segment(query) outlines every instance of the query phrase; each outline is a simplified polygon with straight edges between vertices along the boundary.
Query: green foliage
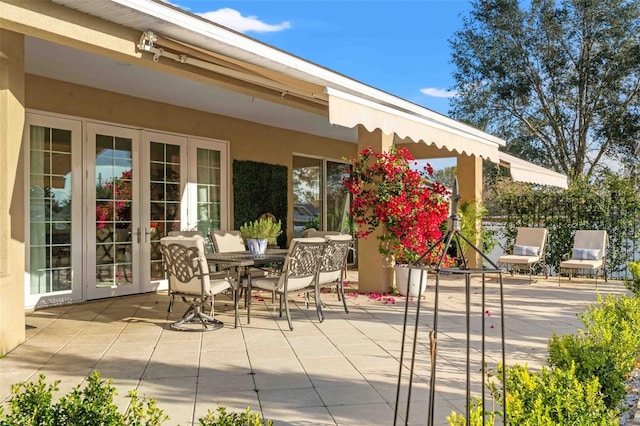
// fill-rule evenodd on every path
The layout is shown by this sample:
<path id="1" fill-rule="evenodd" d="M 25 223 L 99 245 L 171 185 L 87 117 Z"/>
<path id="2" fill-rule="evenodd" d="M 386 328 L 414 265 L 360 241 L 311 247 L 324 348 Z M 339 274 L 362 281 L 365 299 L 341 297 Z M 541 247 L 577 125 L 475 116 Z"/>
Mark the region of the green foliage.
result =
<path id="1" fill-rule="evenodd" d="M 599 391 L 600 386 L 597 378 L 580 379 L 576 376 L 573 364 L 567 369 L 543 367 L 540 372 L 530 372 L 527 366 L 516 365 L 506 369 L 507 407 L 507 424 L 530 426 L 546 426 L 569 425 L 592 426 L 592 425 L 613 426 L 618 424 L 617 411 L 607 408 Z M 503 411 L 483 411 L 481 400 L 477 400 L 470 409 L 470 426 L 494 425 L 495 419 L 504 415 Z M 492 379 L 487 385 L 499 406 L 504 406 L 504 396 Z M 447 419 L 450 426 L 466 426 L 465 417 L 457 413 L 452 413 Z"/>
<path id="2" fill-rule="evenodd" d="M 452 116 L 507 140 L 509 152 L 566 174 L 572 179 L 582 175 L 593 176 L 607 156 L 619 154 L 619 160 L 630 167 L 637 166 L 640 92 L 636 89 L 640 78 L 640 40 L 628 35 L 640 33 L 640 4 L 639 0 L 581 1 L 543 1 L 521 2 L 514 0 L 490 1 L 474 1 L 468 16 L 464 17 L 463 28 L 455 33 L 450 42 L 453 53 L 455 88 L 459 94 L 452 102 Z"/>
<path id="3" fill-rule="evenodd" d="M 275 243 L 276 239 L 281 233 L 281 229 L 282 225 L 281 221 L 275 222 L 269 219 L 259 219 L 255 221 L 246 223 L 240 227 L 240 233 L 243 238 L 262 239 L 268 239 L 270 244 Z"/>
<path id="4" fill-rule="evenodd" d="M 632 291 L 635 296 L 640 296 L 640 261 L 636 261 L 628 263 L 628 268 L 633 278 L 630 280 L 625 279 L 624 283 L 627 288 Z"/>
<path id="5" fill-rule="evenodd" d="M 497 412 L 488 412 L 483 409 L 481 399 L 478 398 L 472 405 L 469 411 L 469 424 L 473 426 L 493 425 L 498 414 Z M 454 412 L 445 418 L 450 426 L 466 426 L 466 419 L 464 415 Z"/>
<path id="6" fill-rule="evenodd" d="M 598 377 L 604 400 L 609 408 L 615 408 L 626 392 L 625 385 L 626 377 L 633 368 L 640 348 L 640 299 L 635 297 L 616 297 L 610 294 L 606 299 L 599 298 L 599 306 L 591 306 L 580 316 L 587 329 L 576 336 L 553 336 L 549 345 L 549 364 L 566 370 L 570 365 L 575 364 L 576 376 L 582 379 Z"/>
<path id="7" fill-rule="evenodd" d="M 117 395 L 115 388 L 111 384 L 111 380 L 104 381 L 98 372 L 94 372 L 88 378 L 85 388 L 81 389 L 79 384 L 68 394 L 60 398 L 59 402 L 53 404 L 53 393 L 58 390 L 59 380 L 48 386 L 45 382 L 45 376 L 41 374 L 36 382 L 16 384 L 12 386 L 12 396 L 10 402 L 10 412 L 6 415 L 0 411 L 0 426 L 36 425 L 41 426 L 87 426 L 102 425 L 125 426 L 159 426 L 169 418 L 156 405 L 155 400 L 144 397 L 141 401 L 135 391 L 128 392 L 131 400 L 128 408 L 124 414 L 119 413 L 113 397 Z"/>
<path id="8" fill-rule="evenodd" d="M 286 166 L 249 161 L 234 160 L 233 167 L 234 227 L 255 220 L 262 214 L 266 212 L 272 212 L 282 223 L 282 229 L 287 230 L 288 206 L 288 170 Z M 276 241 L 280 247 L 286 247 L 287 243 L 286 232 L 282 232 Z"/>
<path id="9" fill-rule="evenodd" d="M 206 416 L 199 419 L 200 426 L 270 426 L 274 423 L 270 420 L 263 420 L 258 413 L 251 413 L 250 407 L 247 407 L 245 411 L 241 413 L 234 413 L 236 412 L 227 413 L 226 408 L 224 407 L 218 407 L 217 414 L 209 410 Z"/>
<path id="10" fill-rule="evenodd" d="M 640 227 L 637 220 L 640 215 L 640 194 L 637 190 L 638 182 L 636 178 L 624 179 L 615 175 L 607 174 L 592 182 L 582 179 L 575 179 L 567 190 L 551 187 L 540 187 L 503 180 L 497 182 L 489 196 L 493 214 L 504 218 L 506 246 L 512 247 L 518 227 L 546 227 L 550 234 L 546 252 L 546 264 L 557 268 L 565 255 L 571 252 L 574 232 L 581 229 L 600 229 L 608 231 L 609 241 L 607 256 L 607 272 L 612 273 L 624 271 L 629 258 L 633 256 L 634 249 L 640 241 Z"/>
<path id="11" fill-rule="evenodd" d="M 543 367 L 540 372 L 529 372 L 527 366 L 516 366 L 506 368 L 507 411 L 508 424 L 527 425 L 617 425 L 620 402 L 626 393 L 625 381 L 635 364 L 640 348 L 640 298 L 609 295 L 605 298 L 599 298 L 597 306 L 591 306 L 579 315 L 585 327 L 577 335 L 553 336 L 549 344 L 549 367 Z M 481 401 L 476 401 L 470 409 L 470 423 L 474 426 L 482 424 L 483 414 L 487 425 L 493 425 L 495 417 L 504 414 L 499 411 L 483 411 Z M 495 402 L 503 408 L 504 399 L 502 390 L 493 378 L 486 383 Z M 452 426 L 466 426 L 464 417 L 453 412 L 447 419 Z M 502 383 L 499 373 L 496 378 Z"/>
<path id="12" fill-rule="evenodd" d="M 481 221 L 488 214 L 488 210 L 480 200 L 475 202 L 467 202 L 461 205 L 459 211 L 459 215 L 461 223 L 461 234 L 471 241 L 476 241 L 477 232 L 476 231 L 476 224 Z M 491 252 L 497 243 L 494 230 L 483 228 L 481 234 L 480 248 L 486 253 Z M 462 242 L 463 250 L 466 250 L 467 243 Z"/>
<path id="13" fill-rule="evenodd" d="M 99 425 L 110 426 L 160 426 L 170 418 L 157 405 L 155 399 L 140 399 L 136 390 L 128 392 L 130 400 L 129 407 L 122 415 L 113 401 L 117 391 L 111 384 L 111 380 L 103 380 L 98 372 L 94 372 L 88 378 L 85 388 L 76 387 L 68 394 L 60 398 L 59 402 L 53 404 L 53 393 L 58 391 L 59 379 L 52 384 L 46 384 L 44 375 L 40 375 L 37 382 L 22 383 L 13 385 L 8 414 L 0 406 L 0 426 L 95 426 Z M 243 413 L 227 412 L 226 407 L 217 407 L 217 414 L 209 410 L 205 416 L 199 419 L 200 426 L 273 426 L 272 420 L 263 420 L 258 413 L 251 413 L 249 406 Z"/>
<path id="14" fill-rule="evenodd" d="M 517 365 L 507 369 L 507 419 L 510 424 L 538 426 L 573 425 L 617 425 L 617 411 L 607 408 L 599 391 L 600 386 L 596 377 L 581 379 L 576 376 L 573 364 L 568 369 L 543 367 L 540 372 L 529 372 L 526 366 Z M 498 402 L 503 403 L 499 395 Z"/>

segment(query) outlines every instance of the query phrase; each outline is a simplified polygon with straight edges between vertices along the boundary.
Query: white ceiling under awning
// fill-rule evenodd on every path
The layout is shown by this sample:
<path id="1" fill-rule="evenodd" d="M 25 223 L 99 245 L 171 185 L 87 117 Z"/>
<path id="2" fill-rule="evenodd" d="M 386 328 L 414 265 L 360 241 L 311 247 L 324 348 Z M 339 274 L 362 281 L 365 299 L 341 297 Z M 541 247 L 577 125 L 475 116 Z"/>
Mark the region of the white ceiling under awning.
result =
<path id="1" fill-rule="evenodd" d="M 558 173 L 516 157 L 499 151 L 500 163 L 509 169 L 513 180 L 523 182 L 538 184 L 555 186 L 563 188 L 568 188 L 567 178 L 565 175 Z"/>
<path id="2" fill-rule="evenodd" d="M 415 142 L 421 142 L 461 154 L 473 155 L 498 163 L 499 159 L 498 146 L 506 144 L 503 140 L 461 123 L 452 121 L 451 125 L 440 117 L 438 121 L 417 111 L 403 110 L 364 99 L 333 89 L 327 88 L 329 107 L 329 120 L 331 124 L 351 128 L 361 124 L 370 132 L 378 128 L 385 134 L 395 134 L 401 139 L 409 139 Z"/>

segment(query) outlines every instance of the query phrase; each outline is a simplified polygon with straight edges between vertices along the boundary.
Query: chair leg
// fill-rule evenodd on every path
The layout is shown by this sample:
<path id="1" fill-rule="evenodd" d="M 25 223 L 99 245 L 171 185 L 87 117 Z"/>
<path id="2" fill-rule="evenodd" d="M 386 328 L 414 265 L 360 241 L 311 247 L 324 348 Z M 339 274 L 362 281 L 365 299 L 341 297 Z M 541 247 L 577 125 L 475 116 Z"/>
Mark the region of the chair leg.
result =
<path id="1" fill-rule="evenodd" d="M 344 309 L 347 314 L 349 313 L 345 296 L 344 295 L 344 285 L 343 281 L 342 281 L 338 284 L 337 289 L 339 296 L 342 300 Z"/>
<path id="2" fill-rule="evenodd" d="M 281 296 L 281 302 L 282 304 L 282 299 L 284 296 L 284 301 L 285 311 L 288 323 L 290 330 L 293 330 L 293 325 L 291 320 L 289 307 L 287 294 L 285 293 L 281 293 L 280 298 Z"/>
<path id="3" fill-rule="evenodd" d="M 317 314 L 319 322 L 323 322 L 324 318 L 324 316 L 322 310 L 322 302 L 320 296 L 320 288 L 317 284 L 316 286 L 314 296 Z"/>
<path id="4" fill-rule="evenodd" d="M 173 305 L 175 301 L 175 296 L 176 295 L 172 294 L 170 295 L 170 299 L 167 311 L 170 312 L 172 312 L 173 308 Z"/>

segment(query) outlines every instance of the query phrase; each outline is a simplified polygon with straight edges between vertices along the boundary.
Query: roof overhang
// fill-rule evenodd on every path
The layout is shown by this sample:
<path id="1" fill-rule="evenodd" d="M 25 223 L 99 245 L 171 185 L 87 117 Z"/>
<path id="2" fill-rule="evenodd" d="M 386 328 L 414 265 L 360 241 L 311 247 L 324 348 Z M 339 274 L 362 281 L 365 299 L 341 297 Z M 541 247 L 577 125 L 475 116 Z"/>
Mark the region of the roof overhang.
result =
<path id="1" fill-rule="evenodd" d="M 549 185 L 564 188 L 568 188 L 567 178 L 566 176 L 529 162 L 503 152 L 499 152 L 500 164 L 510 169 L 511 177 L 516 181 L 545 185 Z"/>

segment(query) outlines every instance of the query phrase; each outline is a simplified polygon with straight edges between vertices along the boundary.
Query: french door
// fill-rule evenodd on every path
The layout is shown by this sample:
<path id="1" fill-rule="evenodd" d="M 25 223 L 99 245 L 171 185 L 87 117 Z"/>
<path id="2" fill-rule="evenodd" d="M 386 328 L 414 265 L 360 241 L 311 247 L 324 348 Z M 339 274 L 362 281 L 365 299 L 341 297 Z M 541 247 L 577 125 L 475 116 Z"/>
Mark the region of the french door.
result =
<path id="1" fill-rule="evenodd" d="M 81 300 L 83 296 L 82 289 L 82 251 L 79 243 L 82 233 L 82 128 L 82 121 L 27 114 L 23 143 L 27 152 L 25 166 L 28 212 L 25 231 L 27 238 L 25 290 L 25 307 L 45 306 Z"/>
<path id="2" fill-rule="evenodd" d="M 141 291 L 142 275 L 140 265 L 143 259 L 142 250 L 143 242 L 140 236 L 142 224 L 142 169 L 140 159 L 142 154 L 139 130 L 88 122 L 87 127 L 87 137 L 86 152 L 87 176 L 85 192 L 87 209 L 85 228 L 86 246 L 85 256 L 87 292 L 87 299 L 92 299 L 136 293 Z"/>
<path id="3" fill-rule="evenodd" d="M 197 230 L 206 236 L 212 230 L 228 227 L 228 146 L 225 142 L 37 114 L 28 114 L 25 130 L 25 146 L 29 155 L 24 169 L 28 177 L 27 194 L 29 216 L 26 229 L 28 240 L 25 292 L 25 308 L 145 292 L 167 287 L 159 246 L 161 238 L 172 231 Z"/>

